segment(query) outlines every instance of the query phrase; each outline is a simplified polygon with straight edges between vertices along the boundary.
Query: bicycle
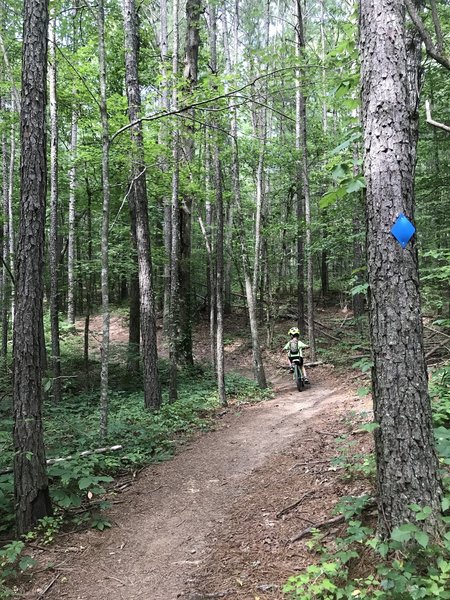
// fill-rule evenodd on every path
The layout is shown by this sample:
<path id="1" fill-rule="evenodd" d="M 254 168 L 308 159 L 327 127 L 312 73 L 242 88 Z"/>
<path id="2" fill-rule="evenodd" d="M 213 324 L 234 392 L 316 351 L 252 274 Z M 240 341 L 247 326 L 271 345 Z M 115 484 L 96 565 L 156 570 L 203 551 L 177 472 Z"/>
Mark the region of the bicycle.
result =
<path id="1" fill-rule="evenodd" d="M 305 384 L 304 378 L 302 370 L 302 358 L 294 358 L 291 363 L 293 368 L 293 378 L 296 384 L 298 391 L 303 391 Z"/>

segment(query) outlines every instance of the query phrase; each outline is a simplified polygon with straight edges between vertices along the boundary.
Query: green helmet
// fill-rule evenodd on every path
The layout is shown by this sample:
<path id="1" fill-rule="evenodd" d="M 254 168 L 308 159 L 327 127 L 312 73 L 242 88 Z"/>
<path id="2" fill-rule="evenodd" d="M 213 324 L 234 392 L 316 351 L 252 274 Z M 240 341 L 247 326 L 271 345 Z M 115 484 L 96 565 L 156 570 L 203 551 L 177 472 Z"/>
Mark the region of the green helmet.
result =
<path id="1" fill-rule="evenodd" d="M 298 328 L 297 327 L 293 327 L 289 330 L 288 334 L 292 336 L 296 335 L 300 335 L 300 332 Z"/>

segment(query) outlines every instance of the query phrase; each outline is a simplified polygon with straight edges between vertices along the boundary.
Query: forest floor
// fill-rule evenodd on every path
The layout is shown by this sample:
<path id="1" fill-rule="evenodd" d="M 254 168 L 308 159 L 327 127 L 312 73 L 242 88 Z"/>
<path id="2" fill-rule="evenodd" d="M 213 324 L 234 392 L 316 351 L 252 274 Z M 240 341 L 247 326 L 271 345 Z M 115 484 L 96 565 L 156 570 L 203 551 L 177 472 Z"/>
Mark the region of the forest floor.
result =
<path id="1" fill-rule="evenodd" d="M 323 365 L 308 370 L 311 386 L 299 394 L 285 366 L 285 359 L 279 352 L 265 356 L 267 372 L 275 396 L 271 399 L 257 404 L 235 405 L 218 411 L 212 428 L 206 433 L 197 433 L 170 461 L 149 467 L 140 473 L 134 484 L 120 495 L 108 513 L 112 528 L 103 532 L 92 530 L 59 535 L 51 547 L 43 549 L 39 561 L 44 568 L 33 577 L 33 587 L 22 594 L 23 599 L 70 600 L 205 600 L 213 598 L 257 600 L 283 599 L 282 587 L 288 578 L 315 560 L 306 545 L 307 539 L 296 542 L 291 541 L 300 531 L 331 518 L 333 508 L 341 497 L 367 492 L 367 481 L 347 476 L 345 465 L 350 453 L 369 454 L 373 437 L 360 429 L 360 423 L 371 419 L 370 398 L 358 398 L 353 375 L 337 376 L 332 366 Z M 227 369 L 250 374 L 251 354 L 247 340 L 236 335 L 227 344 L 226 360 Z M 195 336 L 196 359 L 207 357 L 206 331 L 199 330 Z M 119 321 L 113 324 L 113 343 L 126 341 Z M 340 524 L 326 529 L 330 537 L 337 534 Z"/>

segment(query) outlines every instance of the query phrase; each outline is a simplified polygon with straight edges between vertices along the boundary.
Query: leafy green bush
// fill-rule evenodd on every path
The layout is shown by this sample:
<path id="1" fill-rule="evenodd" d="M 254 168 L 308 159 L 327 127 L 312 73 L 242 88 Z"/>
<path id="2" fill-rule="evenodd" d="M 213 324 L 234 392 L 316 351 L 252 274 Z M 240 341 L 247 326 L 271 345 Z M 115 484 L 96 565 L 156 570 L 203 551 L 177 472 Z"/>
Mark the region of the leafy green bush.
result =
<path id="1" fill-rule="evenodd" d="M 373 530 L 362 525 L 361 520 L 348 520 L 345 537 L 336 539 L 332 553 L 323 545 L 319 563 L 310 566 L 301 574 L 291 577 L 284 587 L 284 591 L 291 599 L 306 600 L 330 600 L 364 598 L 388 600 L 411 600 L 439 598 L 446 599 L 450 598 L 450 533 L 446 534 L 441 544 L 431 544 L 427 534 L 414 524 L 408 523 L 394 529 L 389 540 L 383 541 L 374 536 Z M 363 555 L 367 564 L 374 565 L 366 576 L 353 577 L 353 567 L 359 563 Z M 417 507 L 416 519 L 427 518 L 429 509 Z"/>

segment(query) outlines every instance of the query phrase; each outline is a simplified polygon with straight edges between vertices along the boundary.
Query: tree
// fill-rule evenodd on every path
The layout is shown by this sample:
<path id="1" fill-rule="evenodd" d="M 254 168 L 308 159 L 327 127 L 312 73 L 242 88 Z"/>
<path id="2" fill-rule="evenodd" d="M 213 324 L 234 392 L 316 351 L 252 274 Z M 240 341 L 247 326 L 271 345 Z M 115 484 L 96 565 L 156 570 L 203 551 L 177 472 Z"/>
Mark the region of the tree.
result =
<path id="1" fill-rule="evenodd" d="M 126 66 L 125 77 L 128 101 L 128 110 L 130 123 L 137 123 L 131 127 L 132 145 L 131 161 L 132 159 L 130 200 L 136 215 L 136 244 L 137 248 L 140 301 L 140 319 L 142 342 L 142 358 L 145 406 L 149 409 L 158 409 L 161 403 L 161 394 L 157 364 L 156 328 L 152 273 L 151 252 L 148 216 L 148 208 L 142 125 L 138 120 L 140 115 L 141 101 L 138 74 L 138 51 L 137 18 L 134 0 L 123 0 L 124 23 L 125 29 L 125 58 Z"/>
<path id="2" fill-rule="evenodd" d="M 437 469 L 438 465 L 434 449 L 430 402 L 427 389 L 427 376 L 423 345 L 417 257 L 417 250 L 414 239 L 403 249 L 389 232 L 400 212 L 414 220 L 414 177 L 416 157 L 420 50 L 417 32 L 408 33 L 403 0 L 368 0 L 361 4 L 360 29 L 362 93 L 362 119 L 364 131 L 364 173 L 367 185 L 366 203 L 367 217 L 367 257 L 369 276 L 370 331 L 374 362 L 373 379 L 374 415 L 379 426 L 375 433 L 379 515 L 378 529 L 382 536 L 387 536 L 394 527 L 415 518 L 410 507 L 413 503 L 432 508 L 430 520 L 417 524 L 435 534 L 439 531 L 440 497 L 441 493 Z"/>
<path id="3" fill-rule="evenodd" d="M 302 80 L 304 76 L 303 70 L 299 67 L 297 71 L 296 98 L 296 147 L 300 152 L 299 169 L 299 179 L 298 190 L 300 187 L 304 206 L 306 231 L 305 248 L 302 244 L 301 251 L 306 248 L 307 256 L 307 315 L 308 337 L 311 360 L 315 360 L 314 308 L 313 287 L 314 282 L 311 231 L 311 206 L 309 176 L 307 141 L 306 104 L 303 88 Z M 305 41 L 303 17 L 301 4 L 300 0 L 296 0 L 297 19 L 296 30 L 296 50 L 299 61 L 304 60 Z M 300 272 L 301 259 L 299 265 L 299 277 L 304 274 Z M 301 307 L 300 292 L 298 305 Z M 299 323 L 301 327 L 301 318 L 299 314 Z M 299 211 L 299 216 L 302 216 L 303 211 Z"/>
<path id="4" fill-rule="evenodd" d="M 193 199 L 191 193 L 186 193 L 179 209 L 180 249 L 179 266 L 179 311 L 180 325 L 178 345 L 180 357 L 186 364 L 193 364 L 192 335 L 191 261 L 192 239 L 192 213 Z M 186 0 L 186 26 L 184 76 L 186 83 L 187 93 L 191 95 L 197 85 L 198 73 L 198 61 L 200 42 L 200 18 L 202 11 L 202 0 Z M 189 125 L 185 129 L 182 141 L 185 158 L 190 168 L 195 156 L 195 145 L 194 128 Z M 195 117 L 192 109 L 188 114 L 191 118 Z"/>
<path id="5" fill-rule="evenodd" d="M 169 397 L 172 402 L 177 399 L 177 340 L 179 336 L 180 321 L 179 316 L 179 266 L 180 244 L 179 195 L 179 172 L 180 138 L 178 125 L 175 121 L 172 134 L 172 155 L 173 159 L 172 172 L 172 189 L 170 223 L 170 238 L 171 242 L 170 251 L 170 312 L 169 335 L 170 369 L 170 382 Z M 173 0 L 173 27 L 172 70 L 172 110 L 178 110 L 178 93 L 177 86 L 178 66 L 179 36 L 178 24 L 179 0 Z"/>
<path id="6" fill-rule="evenodd" d="M 51 61 L 49 75 L 50 114 L 51 126 L 50 175 L 50 214 L 49 251 L 50 273 L 50 309 L 51 337 L 53 381 L 52 389 L 54 402 L 60 403 L 62 391 L 61 380 L 61 367 L 59 333 L 59 306 L 58 273 L 59 258 L 58 253 L 58 120 L 56 87 L 57 79 L 56 52 L 56 40 L 55 19 L 52 19 L 49 24 L 50 54 Z"/>
<path id="7" fill-rule="evenodd" d="M 97 13 L 99 73 L 100 93 L 100 110 L 102 133 L 102 179 L 103 193 L 102 216 L 101 245 L 101 282 L 102 304 L 102 320 L 103 324 L 101 366 L 100 415 L 100 432 L 102 437 L 106 437 L 108 426 L 108 392 L 109 370 L 110 322 L 109 295 L 109 222 L 110 200 L 109 165 L 109 149 L 110 145 L 109 134 L 109 120 L 107 108 L 106 56 L 105 47 L 105 18 L 104 1 L 100 0 Z"/>
<path id="8" fill-rule="evenodd" d="M 46 85 L 48 10 L 47 0 L 24 0 L 23 57 L 20 128 L 21 132 L 20 209 L 17 254 L 16 279 L 17 292 L 13 342 L 14 350 L 14 389 L 13 394 L 14 416 L 14 481 L 16 505 L 16 522 L 18 534 L 23 534 L 34 526 L 40 518 L 50 515 L 52 510 L 49 493 L 42 425 L 42 388 L 41 325 L 43 318 L 43 275 L 45 204 L 46 194 Z"/>

